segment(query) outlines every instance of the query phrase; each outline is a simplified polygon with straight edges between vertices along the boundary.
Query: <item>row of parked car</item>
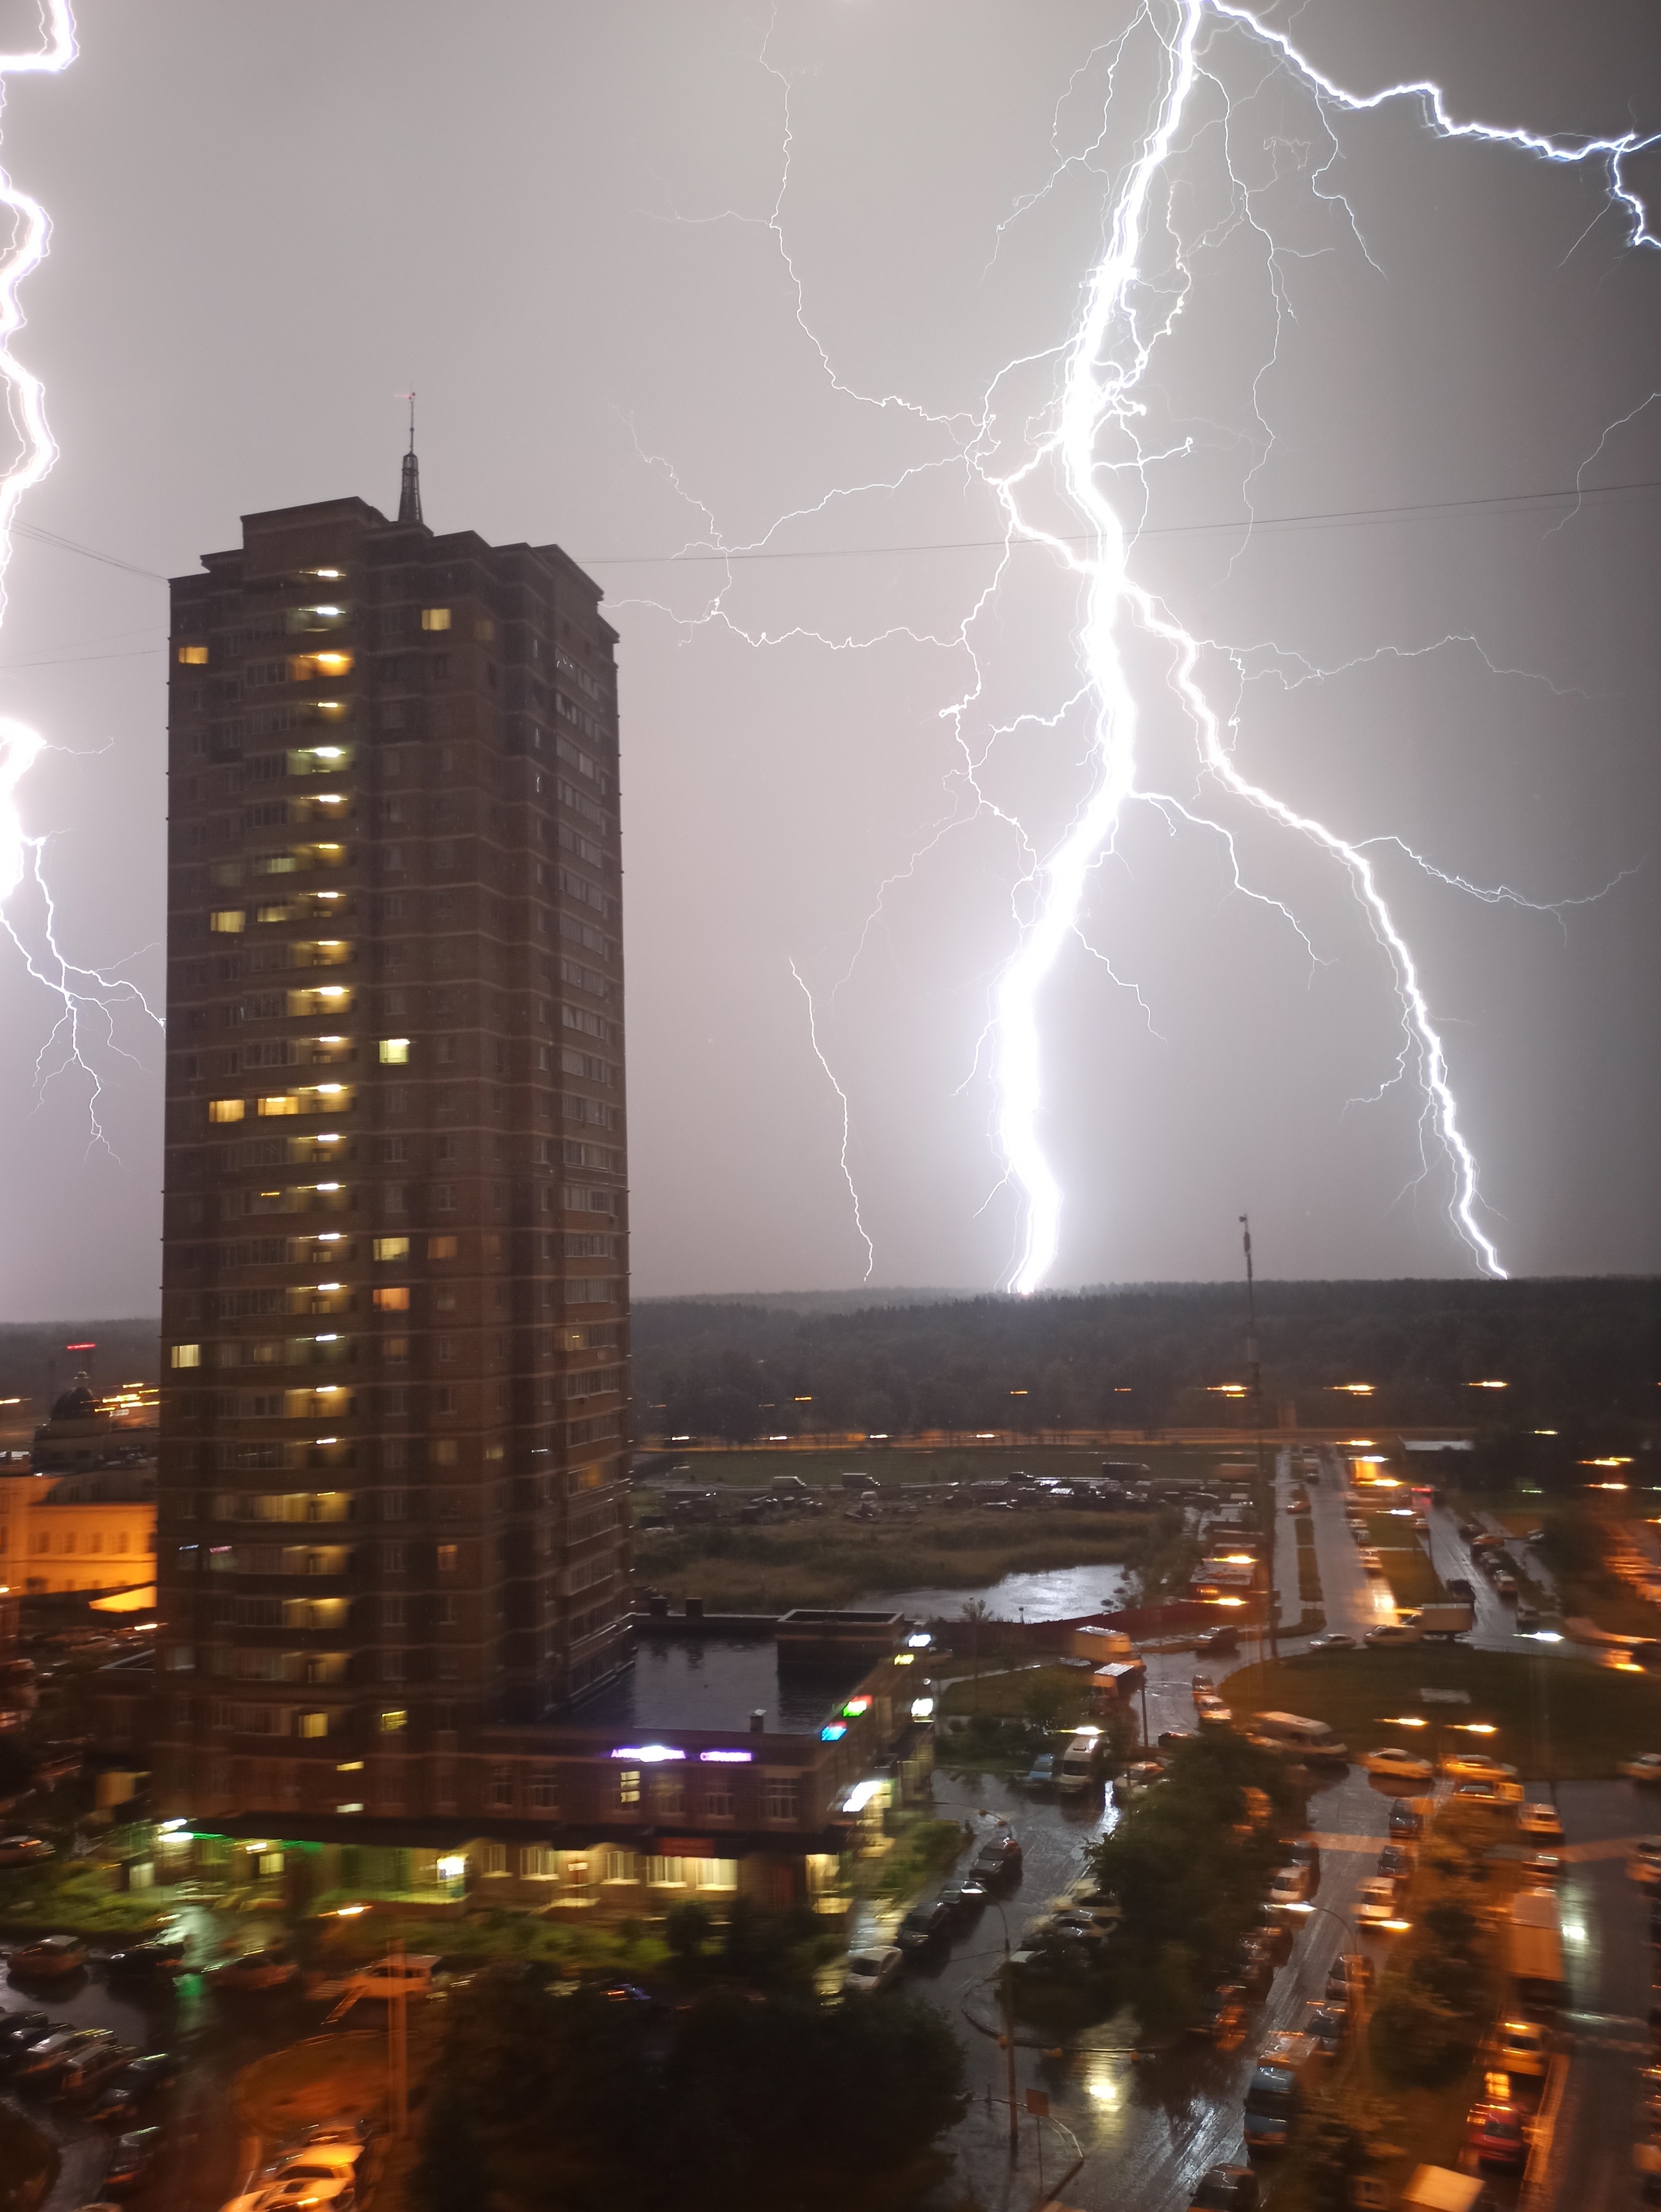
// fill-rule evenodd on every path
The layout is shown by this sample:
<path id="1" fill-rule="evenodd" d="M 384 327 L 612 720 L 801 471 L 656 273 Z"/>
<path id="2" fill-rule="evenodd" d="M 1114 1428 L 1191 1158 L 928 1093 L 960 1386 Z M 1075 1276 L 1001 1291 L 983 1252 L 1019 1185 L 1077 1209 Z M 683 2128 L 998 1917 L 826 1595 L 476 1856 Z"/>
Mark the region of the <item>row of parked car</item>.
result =
<path id="1" fill-rule="evenodd" d="M 946 1879 L 934 1896 L 916 1905 L 902 1917 L 891 1944 L 867 1947 L 849 1954 L 844 1962 L 840 1991 L 846 1997 L 873 1994 L 891 1985 L 908 1962 L 921 1962 L 946 1947 L 952 1936 L 976 1919 L 989 1896 L 1011 1886 L 1020 1873 L 1024 1853 L 1018 1836 L 1002 1826 L 983 1842 L 970 1868 Z"/>

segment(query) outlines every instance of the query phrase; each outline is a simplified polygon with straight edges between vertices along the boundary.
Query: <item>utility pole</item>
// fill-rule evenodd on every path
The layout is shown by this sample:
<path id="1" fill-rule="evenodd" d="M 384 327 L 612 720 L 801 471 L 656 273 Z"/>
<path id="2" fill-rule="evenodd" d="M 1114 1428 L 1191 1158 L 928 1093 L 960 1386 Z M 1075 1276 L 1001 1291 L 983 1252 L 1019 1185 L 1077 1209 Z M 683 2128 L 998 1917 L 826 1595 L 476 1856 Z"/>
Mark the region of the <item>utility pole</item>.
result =
<path id="1" fill-rule="evenodd" d="M 1255 1310 L 1255 1283 L 1252 1242 L 1248 1214 L 1238 1217 L 1242 1228 L 1248 1299 L 1248 1330 L 1246 1346 L 1249 1387 L 1256 1433 L 1259 1519 L 1265 1531 L 1268 1561 L 1268 1587 L 1266 1596 L 1272 1658 L 1278 1659 L 1278 1608 L 1275 1583 L 1276 1549 L 1275 1489 L 1266 1470 L 1262 1371 Z"/>
<path id="2" fill-rule="evenodd" d="M 1009 2154 L 1013 2162 L 1019 2154 L 1019 2121 L 1016 2096 L 1015 2027 L 1010 1944 L 1007 1919 L 1004 1923 L 1004 1965 L 1002 1977 L 1002 2010 L 1007 2060 Z"/>
<path id="3" fill-rule="evenodd" d="M 401 2140 L 408 2131 L 407 1984 L 404 1975 L 405 1946 L 401 1936 L 389 1945 L 389 1960 L 393 1963 L 392 1984 L 388 2027 L 389 2096 L 392 2135 Z"/>

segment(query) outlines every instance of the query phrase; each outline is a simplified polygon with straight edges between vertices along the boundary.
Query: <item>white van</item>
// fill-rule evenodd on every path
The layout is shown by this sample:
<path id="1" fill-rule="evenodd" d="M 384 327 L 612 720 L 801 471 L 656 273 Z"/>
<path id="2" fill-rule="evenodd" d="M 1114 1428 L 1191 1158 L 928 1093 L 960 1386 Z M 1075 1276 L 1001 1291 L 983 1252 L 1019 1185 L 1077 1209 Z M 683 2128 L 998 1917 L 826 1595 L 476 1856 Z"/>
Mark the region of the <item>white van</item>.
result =
<path id="1" fill-rule="evenodd" d="M 437 1954 L 411 1954 L 397 1957 L 390 1955 L 355 1972 L 347 1978 L 344 1994 L 354 1999 L 370 1998 L 390 2000 L 400 1996 L 407 1998 L 425 1997 L 433 1993 L 434 1977 L 441 1961 Z"/>
<path id="2" fill-rule="evenodd" d="M 1093 1729 L 1080 1730 L 1074 1735 L 1062 1756 L 1056 1778 L 1057 1788 L 1062 1794 L 1077 1794 L 1094 1785 L 1097 1778 L 1095 1765 L 1100 1732 Z"/>
<path id="3" fill-rule="evenodd" d="M 1348 1750 L 1329 1726 L 1318 1721 L 1284 1712 L 1269 1711 L 1253 1714 L 1244 1729 L 1248 1741 L 1260 1748 L 1302 1760 L 1348 1760 Z"/>

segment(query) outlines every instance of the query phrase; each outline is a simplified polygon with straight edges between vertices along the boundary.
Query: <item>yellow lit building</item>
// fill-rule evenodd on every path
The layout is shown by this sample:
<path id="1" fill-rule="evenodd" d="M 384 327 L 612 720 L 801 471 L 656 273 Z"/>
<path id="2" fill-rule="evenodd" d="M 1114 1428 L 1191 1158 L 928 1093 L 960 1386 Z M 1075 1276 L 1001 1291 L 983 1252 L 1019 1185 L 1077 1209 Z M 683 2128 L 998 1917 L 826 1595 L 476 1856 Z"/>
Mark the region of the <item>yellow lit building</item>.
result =
<path id="1" fill-rule="evenodd" d="M 136 1468 L 76 1476 L 33 1474 L 0 1477 L 0 1581 L 14 1594 L 119 1589 L 154 1582 L 155 1510 L 154 1468 Z"/>

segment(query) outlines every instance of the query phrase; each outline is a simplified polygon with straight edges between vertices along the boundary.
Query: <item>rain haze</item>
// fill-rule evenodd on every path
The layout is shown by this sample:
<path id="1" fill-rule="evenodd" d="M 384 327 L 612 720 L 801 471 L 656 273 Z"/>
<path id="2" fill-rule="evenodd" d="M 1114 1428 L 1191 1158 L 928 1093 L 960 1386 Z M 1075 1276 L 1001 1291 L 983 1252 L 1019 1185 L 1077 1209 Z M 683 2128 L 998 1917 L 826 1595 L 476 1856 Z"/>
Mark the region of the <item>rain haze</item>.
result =
<path id="1" fill-rule="evenodd" d="M 1100 781 L 1085 647 L 1086 520 L 1038 465 L 1019 493 L 1024 524 L 1063 543 L 1010 544 L 995 489 L 1049 434 L 1114 203 L 1155 118 L 1157 45 L 1130 6 L 849 5 L 186 4 L 88 0 L 69 70 L 9 84 L 3 164 L 52 218 L 51 258 L 26 283 L 19 356 L 42 376 L 59 461 L 21 507 L 0 644 L 0 708 L 47 740 L 18 792 L 68 954 L 163 995 L 167 578 L 238 539 L 241 514 L 354 494 L 395 511 L 405 392 L 415 389 L 427 521 L 564 548 L 599 579 L 619 635 L 633 1279 L 637 1293 L 1007 1283 L 1022 1255 L 1025 1211 L 999 1144 L 997 993 L 1056 853 Z M 1199 77 L 1152 199 L 1135 311 L 1155 346 L 1130 421 L 1103 428 L 1095 487 L 1136 536 L 1129 571 L 1188 635 L 1238 774 L 1366 854 L 1417 970 L 1481 1186 L 1474 1215 L 1510 1273 L 1647 1273 L 1661 1261 L 1655 975 L 1661 252 L 1634 243 L 1602 169 L 1432 135 L 1416 100 L 1341 116 L 1238 24 L 1202 29 Z M 1034 994 L 1037 1139 L 1062 1196 L 1050 1285 L 1232 1274 L 1246 1208 L 1266 1273 L 1342 1278 L 1475 1273 L 1384 951 L 1343 862 L 1206 774 L 1166 645 L 1127 618 L 1116 631 L 1136 719 L 1134 784 Z M 64 1061 L 57 1000 L 0 942 L 0 1318 L 155 1311 L 160 1262 L 161 1035 L 131 1001 L 81 1030 L 92 1077 Z M 1454 113 L 1574 140 L 1661 127 L 1661 33 L 1646 7 L 1316 3 L 1269 13 L 1323 72 L 1359 93 L 1432 76 Z M 27 884 L 5 913 L 39 960 L 45 917 Z M 1633 190 L 1661 204 L 1661 156 L 1632 161 Z M 33 42 L 33 7 L 0 12 L 7 46 Z"/>

